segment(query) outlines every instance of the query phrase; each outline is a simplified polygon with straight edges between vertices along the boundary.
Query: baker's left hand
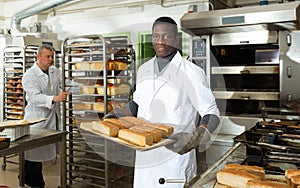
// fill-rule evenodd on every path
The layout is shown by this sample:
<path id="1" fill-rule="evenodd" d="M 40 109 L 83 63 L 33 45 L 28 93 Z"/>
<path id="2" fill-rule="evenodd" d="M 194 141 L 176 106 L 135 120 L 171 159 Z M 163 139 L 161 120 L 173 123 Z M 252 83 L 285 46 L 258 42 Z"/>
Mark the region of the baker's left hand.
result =
<path id="1" fill-rule="evenodd" d="M 182 155 L 192 150 L 204 145 L 211 140 L 211 135 L 207 128 L 203 127 L 204 126 L 199 126 L 191 133 L 178 133 L 171 136 L 168 138 L 175 140 L 175 142 L 166 146 L 166 148 L 181 155 Z"/>

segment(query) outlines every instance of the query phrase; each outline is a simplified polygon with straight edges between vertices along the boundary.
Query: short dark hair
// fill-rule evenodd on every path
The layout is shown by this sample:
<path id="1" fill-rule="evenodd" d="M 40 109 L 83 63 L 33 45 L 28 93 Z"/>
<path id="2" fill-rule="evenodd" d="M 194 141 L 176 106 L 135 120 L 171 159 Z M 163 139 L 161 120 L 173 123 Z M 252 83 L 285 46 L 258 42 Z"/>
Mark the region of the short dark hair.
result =
<path id="1" fill-rule="evenodd" d="M 44 49 L 46 49 L 50 51 L 54 51 L 53 52 L 55 51 L 53 47 L 47 44 L 43 44 L 41 45 L 40 45 L 38 49 L 38 53 L 41 54 Z"/>
<path id="2" fill-rule="evenodd" d="M 152 27 L 152 32 L 154 28 L 157 24 L 168 24 L 172 26 L 173 28 L 174 33 L 177 34 L 178 32 L 177 24 L 173 19 L 169 17 L 163 16 L 164 17 L 160 17 L 155 20 Z"/>

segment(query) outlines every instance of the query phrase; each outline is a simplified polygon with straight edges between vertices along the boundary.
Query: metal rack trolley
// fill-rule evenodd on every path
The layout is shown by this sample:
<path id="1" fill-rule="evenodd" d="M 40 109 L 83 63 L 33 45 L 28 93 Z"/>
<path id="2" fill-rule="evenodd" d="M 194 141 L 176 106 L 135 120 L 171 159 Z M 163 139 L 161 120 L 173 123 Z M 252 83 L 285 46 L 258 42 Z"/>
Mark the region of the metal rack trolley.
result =
<path id="1" fill-rule="evenodd" d="M 31 67 L 36 60 L 37 47 L 35 46 L 29 45 L 25 47 L 17 46 L 6 46 L 4 49 L 4 64 L 3 68 L 4 76 L 4 86 L 3 109 L 3 120 L 19 120 L 23 119 L 25 104 L 25 94 L 23 90 L 22 83 L 22 77 L 26 70 Z M 11 130 L 7 130 L 10 131 L 6 133 L 5 130 L 2 134 L 8 134 L 11 138 L 11 140 L 15 140 L 29 132 L 29 127 L 18 128 Z M 0 169 L 5 170 L 8 162 L 10 163 L 17 164 L 17 163 L 6 159 L 12 157 L 18 154 L 15 154 L 11 156 L 3 156 L 3 163 Z"/>
<path id="2" fill-rule="evenodd" d="M 63 128 L 69 132 L 66 143 L 67 147 L 67 177 L 68 185 L 72 186 L 89 187 L 132 187 L 133 175 L 134 151 L 112 143 L 98 136 L 80 129 L 81 122 L 90 122 L 100 119 L 116 106 L 125 104 L 131 99 L 135 84 L 136 67 L 135 66 L 135 53 L 132 45 L 126 37 L 104 37 L 100 35 L 87 35 L 68 38 L 65 39 L 62 45 L 62 57 L 63 87 L 66 90 L 71 87 L 79 92 L 74 92 L 63 105 Z M 125 67 L 111 66 L 110 62 L 120 61 L 127 64 Z M 111 87 L 123 86 L 121 90 L 116 89 L 112 93 Z M 73 84 L 67 86 L 67 80 L 71 80 Z M 103 106 L 101 108 L 96 108 L 97 105 Z M 109 151 L 114 151 L 113 154 Z"/>

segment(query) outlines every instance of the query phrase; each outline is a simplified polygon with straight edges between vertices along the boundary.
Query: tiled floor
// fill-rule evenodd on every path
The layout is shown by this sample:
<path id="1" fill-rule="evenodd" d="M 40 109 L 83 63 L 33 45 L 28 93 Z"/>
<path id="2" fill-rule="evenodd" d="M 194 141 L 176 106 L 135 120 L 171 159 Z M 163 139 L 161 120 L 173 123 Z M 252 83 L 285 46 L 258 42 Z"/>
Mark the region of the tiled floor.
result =
<path id="1" fill-rule="evenodd" d="M 43 169 L 44 179 L 46 184 L 45 188 L 57 188 L 60 184 L 60 172 L 59 163 L 59 159 L 58 157 L 56 164 L 52 164 L 51 161 L 43 163 Z M 5 170 L 0 170 L 0 186 L 5 185 L 9 187 L 10 188 L 18 188 L 18 166 L 17 164 L 7 163 L 6 168 Z M 10 161 L 13 161 L 18 162 L 18 156 L 7 159 Z M 2 158 L 0 158 L 0 159 L 0 163 L 2 166 L 3 162 Z"/>

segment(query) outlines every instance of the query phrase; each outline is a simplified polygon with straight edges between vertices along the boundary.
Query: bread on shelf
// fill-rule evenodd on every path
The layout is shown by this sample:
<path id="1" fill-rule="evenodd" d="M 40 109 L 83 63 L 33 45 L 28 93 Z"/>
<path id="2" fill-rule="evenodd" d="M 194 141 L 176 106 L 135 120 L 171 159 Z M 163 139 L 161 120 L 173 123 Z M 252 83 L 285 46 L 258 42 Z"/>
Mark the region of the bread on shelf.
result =
<path id="1" fill-rule="evenodd" d="M 75 63 L 74 67 L 75 65 L 75 70 L 89 70 L 90 68 L 90 63 L 88 62 L 79 62 Z"/>
<path id="2" fill-rule="evenodd" d="M 92 108 L 92 104 L 84 103 L 74 103 L 73 105 L 73 109 L 76 110 L 91 110 Z"/>
<path id="3" fill-rule="evenodd" d="M 7 89 L 7 92 L 11 93 L 16 91 L 13 89 Z"/>
<path id="4" fill-rule="evenodd" d="M 95 94 L 95 88 L 91 86 L 85 85 L 87 86 L 80 86 L 80 94 Z"/>
<path id="5" fill-rule="evenodd" d="M 95 84 L 96 88 L 97 94 L 102 95 L 104 95 L 104 88 L 103 84 L 97 84 L 99 83 Z M 113 84 L 108 83 L 107 86 L 107 96 L 111 96 L 111 92 L 114 87 Z"/>
<path id="6" fill-rule="evenodd" d="M 98 61 L 100 62 L 91 62 L 90 65 L 90 69 L 93 70 L 103 70 L 103 68 L 104 66 L 102 61 Z"/>
<path id="7" fill-rule="evenodd" d="M 104 112 L 104 102 L 97 102 L 93 104 L 93 110 L 97 111 Z M 107 106 L 107 110 L 108 112 L 112 111 L 112 107 L 110 103 L 108 101 Z"/>
<path id="8" fill-rule="evenodd" d="M 130 85 L 128 84 L 117 84 L 110 88 L 111 90 L 111 95 L 113 96 L 118 95 L 129 94 L 131 90 Z"/>
<path id="9" fill-rule="evenodd" d="M 122 70 L 126 70 L 128 66 L 127 67 L 127 63 L 121 60 L 114 60 L 114 70 L 121 71 Z"/>
<path id="10" fill-rule="evenodd" d="M 4 85 L 6 86 L 5 87 L 9 88 L 13 88 L 14 87 L 12 83 L 8 83 Z"/>

